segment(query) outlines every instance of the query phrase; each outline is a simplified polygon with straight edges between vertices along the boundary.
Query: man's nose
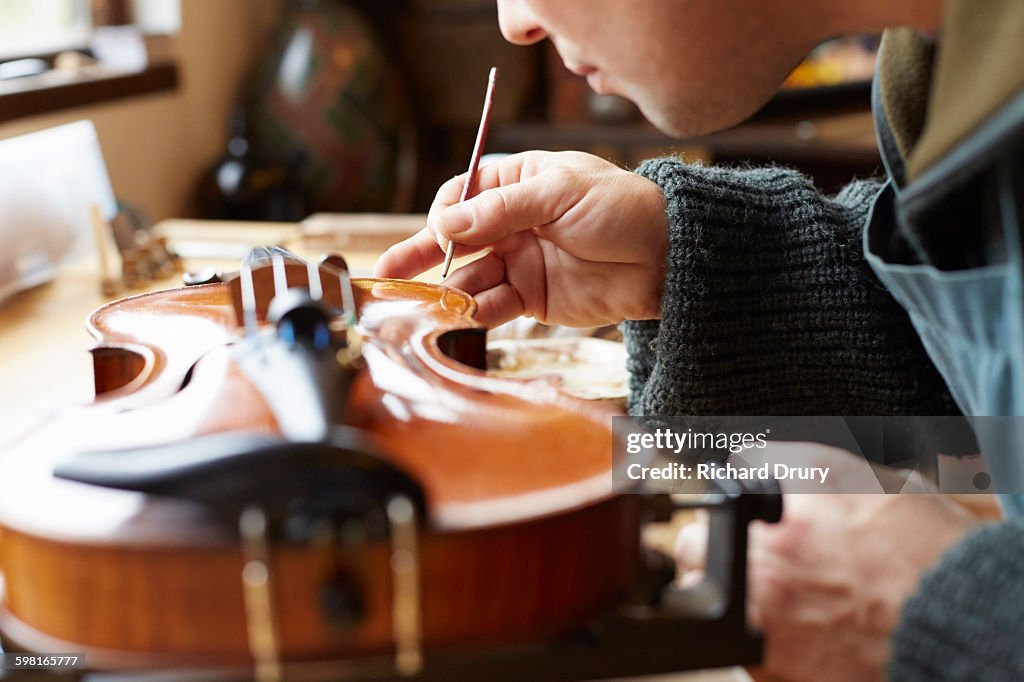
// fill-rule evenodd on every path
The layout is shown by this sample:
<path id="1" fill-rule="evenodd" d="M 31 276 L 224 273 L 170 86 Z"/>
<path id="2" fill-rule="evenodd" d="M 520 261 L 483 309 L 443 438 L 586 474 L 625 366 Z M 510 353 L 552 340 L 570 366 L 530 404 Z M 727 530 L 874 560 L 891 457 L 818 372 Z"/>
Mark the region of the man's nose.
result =
<path id="1" fill-rule="evenodd" d="M 509 42 L 518 45 L 532 45 L 546 38 L 547 34 L 530 13 L 527 8 L 523 7 L 521 0 L 497 0 L 500 28 L 503 35 Z"/>

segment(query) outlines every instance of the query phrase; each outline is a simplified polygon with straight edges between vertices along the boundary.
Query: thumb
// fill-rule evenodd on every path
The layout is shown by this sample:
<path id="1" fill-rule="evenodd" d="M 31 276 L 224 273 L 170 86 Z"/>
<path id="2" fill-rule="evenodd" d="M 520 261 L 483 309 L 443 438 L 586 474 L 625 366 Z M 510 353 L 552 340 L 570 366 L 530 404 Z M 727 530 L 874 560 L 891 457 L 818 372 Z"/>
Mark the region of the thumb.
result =
<path id="1" fill-rule="evenodd" d="M 428 217 L 428 228 L 435 233 L 439 243 L 443 248 L 450 241 L 467 245 L 483 245 L 493 243 L 511 234 L 543 226 L 558 220 L 577 202 L 582 193 L 576 182 L 566 181 L 566 173 L 559 169 L 550 169 L 524 181 L 487 190 L 466 201 L 432 212 Z"/>

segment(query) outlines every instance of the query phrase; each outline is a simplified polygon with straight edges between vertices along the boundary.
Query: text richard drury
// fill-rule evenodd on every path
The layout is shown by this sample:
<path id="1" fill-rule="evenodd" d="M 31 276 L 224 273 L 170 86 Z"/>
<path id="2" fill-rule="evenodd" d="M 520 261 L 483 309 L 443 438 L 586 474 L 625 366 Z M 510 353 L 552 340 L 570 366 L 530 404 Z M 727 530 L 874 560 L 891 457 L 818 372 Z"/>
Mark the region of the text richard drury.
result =
<path id="1" fill-rule="evenodd" d="M 626 475 L 633 480 L 801 480 L 814 481 L 824 485 L 831 467 L 796 467 L 778 463 L 766 463 L 756 466 L 737 466 L 728 462 L 722 465 L 705 463 L 686 465 L 679 463 L 670 463 L 662 466 L 650 467 L 635 463 L 626 467 Z"/>

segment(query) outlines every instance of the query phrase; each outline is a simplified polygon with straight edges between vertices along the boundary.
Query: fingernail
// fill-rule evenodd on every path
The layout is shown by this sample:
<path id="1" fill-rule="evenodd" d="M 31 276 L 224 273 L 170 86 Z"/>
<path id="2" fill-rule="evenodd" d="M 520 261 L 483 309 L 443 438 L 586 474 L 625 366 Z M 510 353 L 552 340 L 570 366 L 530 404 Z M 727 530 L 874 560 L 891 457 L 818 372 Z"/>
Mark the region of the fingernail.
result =
<path id="1" fill-rule="evenodd" d="M 471 227 L 472 219 L 469 211 L 461 203 L 450 207 L 444 210 L 441 215 L 441 221 L 445 227 L 445 231 L 450 235 L 455 235 L 466 231 Z"/>

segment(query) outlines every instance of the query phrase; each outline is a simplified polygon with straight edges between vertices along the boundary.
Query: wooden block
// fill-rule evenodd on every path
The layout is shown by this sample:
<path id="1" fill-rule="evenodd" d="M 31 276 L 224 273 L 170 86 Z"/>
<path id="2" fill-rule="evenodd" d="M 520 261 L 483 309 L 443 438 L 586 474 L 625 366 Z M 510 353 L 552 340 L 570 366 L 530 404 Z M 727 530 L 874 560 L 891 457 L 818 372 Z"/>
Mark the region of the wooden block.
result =
<path id="1" fill-rule="evenodd" d="M 426 216 L 419 214 L 341 214 L 319 213 L 309 217 L 300 224 L 303 242 L 306 249 L 312 251 L 339 251 L 343 253 L 347 250 L 368 251 L 380 252 L 420 231 L 426 224 Z"/>

